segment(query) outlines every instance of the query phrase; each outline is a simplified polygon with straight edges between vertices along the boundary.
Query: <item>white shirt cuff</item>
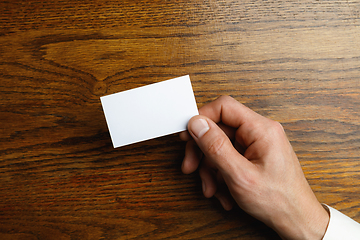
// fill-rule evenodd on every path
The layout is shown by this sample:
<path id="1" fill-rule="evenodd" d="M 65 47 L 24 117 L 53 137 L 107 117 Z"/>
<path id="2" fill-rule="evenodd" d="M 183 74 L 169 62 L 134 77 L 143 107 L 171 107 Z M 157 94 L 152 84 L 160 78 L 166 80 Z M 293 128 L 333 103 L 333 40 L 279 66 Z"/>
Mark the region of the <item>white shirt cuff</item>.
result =
<path id="1" fill-rule="evenodd" d="M 325 234 L 323 238 L 323 240 L 358 240 L 360 239 L 360 224 L 335 209 L 324 204 L 322 205 L 329 210 L 330 216 L 330 220 Z"/>

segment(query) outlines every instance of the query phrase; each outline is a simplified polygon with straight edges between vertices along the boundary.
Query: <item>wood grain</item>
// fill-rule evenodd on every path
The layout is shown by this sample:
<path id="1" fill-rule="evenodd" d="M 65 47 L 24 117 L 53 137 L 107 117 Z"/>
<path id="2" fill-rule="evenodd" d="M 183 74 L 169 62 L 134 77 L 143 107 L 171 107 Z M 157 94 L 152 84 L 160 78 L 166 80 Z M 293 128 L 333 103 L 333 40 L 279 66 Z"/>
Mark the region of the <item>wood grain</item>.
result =
<path id="1" fill-rule="evenodd" d="M 360 222 L 360 160 L 360 4 L 356 1 L 229 1 L 178 1 L 155 0 L 151 1 L 4 1 L 0 3 L 0 239 L 279 239 L 273 231 L 238 209 L 226 213 L 215 199 L 204 199 L 201 192 L 200 180 L 197 174 L 183 175 L 180 169 L 185 144 L 173 135 L 113 150 L 99 99 L 100 96 L 183 75 L 190 74 L 199 107 L 221 95 L 230 95 L 260 113 L 282 123 L 300 160 L 307 178 L 320 201 L 331 205 Z"/>

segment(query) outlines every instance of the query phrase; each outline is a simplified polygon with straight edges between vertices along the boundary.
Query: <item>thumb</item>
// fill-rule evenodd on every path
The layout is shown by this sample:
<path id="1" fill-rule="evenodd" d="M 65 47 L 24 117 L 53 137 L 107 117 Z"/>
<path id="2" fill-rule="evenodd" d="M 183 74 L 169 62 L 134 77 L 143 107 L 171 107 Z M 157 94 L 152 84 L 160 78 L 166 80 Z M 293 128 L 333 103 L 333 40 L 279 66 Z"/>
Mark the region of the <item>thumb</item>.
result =
<path id="1" fill-rule="evenodd" d="M 204 116 L 199 115 L 194 117 L 189 121 L 188 126 L 188 131 L 204 154 L 208 160 L 218 168 L 223 174 L 228 175 L 237 174 L 246 166 L 241 167 L 238 165 L 245 164 L 250 164 L 233 146 L 229 138 L 219 126 L 214 122 L 210 119 Z"/>

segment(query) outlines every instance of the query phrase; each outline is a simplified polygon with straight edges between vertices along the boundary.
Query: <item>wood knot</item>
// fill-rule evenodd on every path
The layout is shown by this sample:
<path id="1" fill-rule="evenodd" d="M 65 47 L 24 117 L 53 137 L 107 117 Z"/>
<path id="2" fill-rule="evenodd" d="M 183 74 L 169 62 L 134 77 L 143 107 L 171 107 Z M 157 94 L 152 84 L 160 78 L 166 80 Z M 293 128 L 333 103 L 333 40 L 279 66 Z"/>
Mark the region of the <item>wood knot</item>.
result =
<path id="1" fill-rule="evenodd" d="M 105 94 L 107 91 L 107 87 L 106 83 L 102 82 L 96 82 L 93 88 L 93 94 L 98 95 L 96 96 L 101 96 Z"/>

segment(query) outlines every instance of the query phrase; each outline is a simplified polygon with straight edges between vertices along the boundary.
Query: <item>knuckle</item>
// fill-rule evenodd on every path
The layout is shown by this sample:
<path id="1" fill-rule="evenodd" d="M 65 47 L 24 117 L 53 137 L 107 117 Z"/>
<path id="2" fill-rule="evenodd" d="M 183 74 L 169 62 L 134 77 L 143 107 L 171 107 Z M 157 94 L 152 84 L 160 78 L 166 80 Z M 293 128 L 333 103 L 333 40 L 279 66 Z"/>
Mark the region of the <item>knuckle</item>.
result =
<path id="1" fill-rule="evenodd" d="M 283 126 L 279 122 L 271 120 L 273 129 L 275 132 L 282 133 L 284 130 Z"/>
<path id="2" fill-rule="evenodd" d="M 225 103 L 233 100 L 233 98 L 227 95 L 223 95 L 219 97 L 218 100 Z"/>
<path id="3" fill-rule="evenodd" d="M 224 146 L 226 142 L 226 138 L 225 138 L 221 136 L 217 136 L 209 145 L 207 149 L 207 152 L 212 156 L 218 156 L 222 155 L 223 149 Z"/>
<path id="4" fill-rule="evenodd" d="M 283 126 L 278 122 L 276 121 L 270 120 L 266 126 L 268 126 L 267 127 L 263 135 L 265 140 L 267 140 L 268 143 L 274 143 L 274 141 L 278 141 L 285 138 L 287 139 L 286 136 Z"/>

